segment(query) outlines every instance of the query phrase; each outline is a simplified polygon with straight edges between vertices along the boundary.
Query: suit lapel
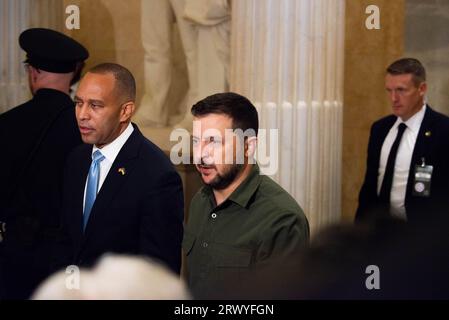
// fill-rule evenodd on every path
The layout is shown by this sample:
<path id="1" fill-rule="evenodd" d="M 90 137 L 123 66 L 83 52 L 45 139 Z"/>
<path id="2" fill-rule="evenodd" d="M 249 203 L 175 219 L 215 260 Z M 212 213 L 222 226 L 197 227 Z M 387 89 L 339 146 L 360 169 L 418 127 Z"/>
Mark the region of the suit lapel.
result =
<path id="1" fill-rule="evenodd" d="M 76 165 L 78 166 L 73 173 L 74 177 L 73 181 L 73 185 L 71 187 L 73 192 L 74 206 L 74 210 L 71 216 L 71 225 L 73 226 L 77 241 L 75 242 L 79 245 L 83 236 L 83 207 L 84 193 L 86 181 L 91 163 L 92 145 L 85 145 L 85 148 L 82 149 L 79 160 Z"/>
<path id="2" fill-rule="evenodd" d="M 143 137 L 135 125 L 133 132 L 118 154 L 97 196 L 86 227 L 84 241 L 86 241 L 91 233 L 99 229 L 95 226 L 101 223 L 102 217 L 108 213 L 110 205 L 120 189 L 122 188 L 132 170 L 133 170 L 136 163 L 135 161 L 138 157 L 140 147 Z"/>

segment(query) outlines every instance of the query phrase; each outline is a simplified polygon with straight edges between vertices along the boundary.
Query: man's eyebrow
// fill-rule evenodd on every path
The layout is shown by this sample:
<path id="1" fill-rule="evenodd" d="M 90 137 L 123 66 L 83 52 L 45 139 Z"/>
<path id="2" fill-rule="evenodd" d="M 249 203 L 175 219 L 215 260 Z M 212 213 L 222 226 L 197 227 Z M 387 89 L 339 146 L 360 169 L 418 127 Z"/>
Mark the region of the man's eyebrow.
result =
<path id="1" fill-rule="evenodd" d="M 221 135 L 217 135 L 211 134 L 209 135 L 203 135 L 203 139 L 206 140 L 211 139 L 211 138 L 215 140 L 217 139 L 217 140 L 222 138 L 222 136 Z"/>
<path id="2" fill-rule="evenodd" d="M 104 105 L 104 101 L 96 99 L 89 99 L 86 101 L 90 104 L 93 104 Z M 74 99 L 74 101 L 82 101 L 84 100 L 77 96 L 75 96 Z"/>
<path id="3" fill-rule="evenodd" d="M 88 102 L 91 103 L 100 104 L 104 104 L 104 101 L 95 99 L 88 99 Z"/>

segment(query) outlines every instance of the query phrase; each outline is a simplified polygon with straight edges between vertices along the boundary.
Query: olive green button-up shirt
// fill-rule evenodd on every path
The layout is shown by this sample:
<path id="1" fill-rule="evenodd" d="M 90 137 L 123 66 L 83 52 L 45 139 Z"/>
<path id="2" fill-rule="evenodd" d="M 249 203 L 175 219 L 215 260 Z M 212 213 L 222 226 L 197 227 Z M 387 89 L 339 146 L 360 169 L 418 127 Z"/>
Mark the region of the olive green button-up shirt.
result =
<path id="1" fill-rule="evenodd" d="M 183 250 L 186 257 L 188 284 L 195 298 L 207 298 L 217 290 L 229 285 L 238 287 L 239 281 L 245 280 L 249 272 L 268 263 L 273 258 L 290 257 L 296 258 L 300 249 L 308 243 L 309 235 L 309 229 L 308 222 L 302 210 L 295 200 L 283 189 L 269 177 L 260 174 L 259 167 L 254 165 L 249 175 L 235 191 L 221 204 L 217 207 L 212 189 L 205 185 L 193 198 L 190 206 L 189 217 L 183 240 Z"/>

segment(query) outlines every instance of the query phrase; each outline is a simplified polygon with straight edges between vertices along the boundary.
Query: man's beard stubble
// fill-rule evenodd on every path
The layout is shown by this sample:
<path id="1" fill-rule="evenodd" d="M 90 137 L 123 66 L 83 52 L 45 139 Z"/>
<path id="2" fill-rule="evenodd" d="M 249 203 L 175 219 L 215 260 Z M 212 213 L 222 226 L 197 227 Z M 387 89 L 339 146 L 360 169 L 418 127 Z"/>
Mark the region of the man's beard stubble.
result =
<path id="1" fill-rule="evenodd" d="M 216 177 L 209 183 L 205 185 L 207 185 L 216 190 L 221 190 L 227 188 L 238 176 L 243 170 L 244 166 L 244 164 L 233 164 L 228 170 L 224 172 L 224 174 L 217 173 Z"/>

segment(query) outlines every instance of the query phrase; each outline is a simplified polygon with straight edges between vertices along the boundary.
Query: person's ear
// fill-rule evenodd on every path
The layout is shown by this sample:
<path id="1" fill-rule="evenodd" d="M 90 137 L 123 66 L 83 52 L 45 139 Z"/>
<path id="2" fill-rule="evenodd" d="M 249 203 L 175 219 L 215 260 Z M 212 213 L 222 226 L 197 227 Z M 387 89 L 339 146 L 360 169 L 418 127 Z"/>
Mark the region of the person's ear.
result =
<path id="1" fill-rule="evenodd" d="M 130 101 L 128 102 L 127 102 L 122 105 L 121 116 L 120 121 L 122 122 L 126 122 L 131 118 L 134 113 L 135 109 L 135 105 L 134 102 Z"/>
<path id="2" fill-rule="evenodd" d="M 257 137 L 256 137 L 252 136 L 254 137 L 248 137 L 245 144 L 245 156 L 248 158 L 253 158 L 255 154 L 257 143 Z"/>
<path id="3" fill-rule="evenodd" d="M 421 97 L 424 97 L 427 91 L 427 84 L 426 82 L 422 82 L 419 86 L 419 93 Z"/>
<path id="4" fill-rule="evenodd" d="M 34 66 L 29 66 L 28 71 L 29 69 L 30 76 L 34 84 L 37 81 L 40 75 L 40 73 L 39 69 L 32 67 Z"/>

